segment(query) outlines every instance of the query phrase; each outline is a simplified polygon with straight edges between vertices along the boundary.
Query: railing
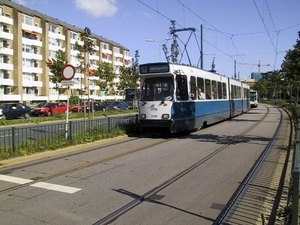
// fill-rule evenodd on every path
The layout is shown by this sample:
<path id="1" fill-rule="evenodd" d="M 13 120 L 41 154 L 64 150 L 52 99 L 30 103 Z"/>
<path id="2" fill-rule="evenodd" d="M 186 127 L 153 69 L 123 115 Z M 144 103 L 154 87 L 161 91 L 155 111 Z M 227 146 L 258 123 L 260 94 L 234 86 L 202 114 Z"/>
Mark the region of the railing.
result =
<path id="1" fill-rule="evenodd" d="M 23 125 L 16 126 L 9 128 L 0 129 L 0 154 L 2 150 L 7 154 L 13 154 L 17 152 L 24 152 L 24 154 L 28 154 L 43 150 L 47 147 L 56 148 L 68 146 L 73 144 L 73 145 L 85 142 L 90 142 L 98 139 L 94 137 L 99 135 L 98 140 L 102 139 L 101 135 L 105 134 L 110 135 L 110 133 L 117 129 L 124 129 L 128 132 L 133 132 L 136 127 L 138 116 L 136 115 L 128 115 L 126 116 L 120 116 L 106 117 L 82 120 L 77 120 L 69 121 L 67 125 L 64 121 L 45 124 Z M 88 140 L 92 138 L 94 140 Z"/>
<path id="2" fill-rule="evenodd" d="M 298 113 L 296 108 L 294 107 L 293 106 L 292 113 L 295 123 L 296 136 L 295 149 L 293 159 L 292 178 L 293 178 L 292 187 L 292 225 L 298 225 L 298 221 L 299 201 L 299 161 L 300 133 L 300 122 Z"/>

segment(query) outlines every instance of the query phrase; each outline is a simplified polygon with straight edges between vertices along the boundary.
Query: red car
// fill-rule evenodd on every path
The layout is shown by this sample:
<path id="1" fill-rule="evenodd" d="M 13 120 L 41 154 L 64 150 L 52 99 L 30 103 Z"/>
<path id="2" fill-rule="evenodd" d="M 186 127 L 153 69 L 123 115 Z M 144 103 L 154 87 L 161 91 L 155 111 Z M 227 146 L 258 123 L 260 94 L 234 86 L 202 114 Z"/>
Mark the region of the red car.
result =
<path id="1" fill-rule="evenodd" d="M 68 106 L 64 103 L 47 103 L 41 107 L 35 108 L 31 111 L 33 115 L 45 115 L 50 116 L 54 114 L 65 113 L 67 110 L 72 111 L 72 107 L 70 106 Z"/>

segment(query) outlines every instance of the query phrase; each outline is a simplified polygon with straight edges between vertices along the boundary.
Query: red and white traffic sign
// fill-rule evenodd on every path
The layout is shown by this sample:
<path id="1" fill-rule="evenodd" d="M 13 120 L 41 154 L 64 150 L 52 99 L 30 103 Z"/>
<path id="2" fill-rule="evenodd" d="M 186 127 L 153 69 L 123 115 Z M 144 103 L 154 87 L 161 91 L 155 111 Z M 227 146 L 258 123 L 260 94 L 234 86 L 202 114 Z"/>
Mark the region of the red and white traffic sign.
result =
<path id="1" fill-rule="evenodd" d="M 62 76 L 63 80 L 72 80 L 74 78 L 76 71 L 75 67 L 70 64 L 67 64 L 63 67 L 62 72 Z"/>

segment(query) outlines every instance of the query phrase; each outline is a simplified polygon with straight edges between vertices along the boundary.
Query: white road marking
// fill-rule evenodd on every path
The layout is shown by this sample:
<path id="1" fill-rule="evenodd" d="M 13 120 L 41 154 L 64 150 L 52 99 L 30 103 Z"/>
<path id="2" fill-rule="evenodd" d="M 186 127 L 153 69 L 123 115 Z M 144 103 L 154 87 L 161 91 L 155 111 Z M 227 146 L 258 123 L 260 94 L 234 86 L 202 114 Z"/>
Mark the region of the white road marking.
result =
<path id="1" fill-rule="evenodd" d="M 33 182 L 33 180 L 20 178 L 16 177 L 9 176 L 0 174 L 0 180 L 9 182 L 14 183 L 20 184 L 24 184 L 28 183 Z"/>
<path id="2" fill-rule="evenodd" d="M 53 184 L 44 182 L 40 182 L 36 183 L 29 186 L 36 187 L 37 187 L 50 190 L 62 192 L 72 194 L 81 190 L 82 189 L 71 187 L 60 185 Z"/>
<path id="3" fill-rule="evenodd" d="M 32 187 L 36 187 L 45 189 L 50 190 L 67 193 L 72 194 L 77 192 L 81 190 L 80 188 L 76 188 L 62 185 L 58 185 L 45 182 L 39 182 L 29 185 Z M 34 182 L 34 180 L 26 179 L 10 176 L 0 174 L 0 181 L 4 181 L 14 183 L 20 184 L 24 184 Z"/>

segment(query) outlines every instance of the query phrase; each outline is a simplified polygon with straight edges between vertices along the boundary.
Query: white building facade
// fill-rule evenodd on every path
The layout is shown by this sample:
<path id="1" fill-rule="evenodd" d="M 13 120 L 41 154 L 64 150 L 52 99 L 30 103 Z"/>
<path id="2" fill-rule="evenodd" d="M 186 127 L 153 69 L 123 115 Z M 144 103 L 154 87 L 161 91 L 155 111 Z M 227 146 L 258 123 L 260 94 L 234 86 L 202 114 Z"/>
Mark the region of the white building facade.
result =
<path id="1" fill-rule="evenodd" d="M 44 101 L 67 101 L 67 88 L 62 87 L 59 91 L 55 88 L 55 84 L 51 83 L 49 78 L 51 74 L 45 62 L 50 58 L 55 58 L 57 51 L 62 50 L 66 53 L 69 63 L 75 67 L 78 65 L 77 54 L 75 43 L 80 41 L 80 34 L 84 30 L 63 22 L 7 0 L 0 0 L 0 102 L 17 102 L 32 103 Z M 106 62 L 112 64 L 115 74 L 115 78 L 113 82 L 113 91 L 109 94 L 102 92 L 96 84 L 98 77 L 77 73 L 73 79 L 74 85 L 70 86 L 72 95 L 79 95 L 79 98 L 99 100 L 113 100 L 122 99 L 121 93 L 118 89 L 119 77 L 119 67 L 123 65 L 127 66 L 131 66 L 131 59 L 129 50 L 121 45 L 105 38 L 93 34 L 91 37 L 95 44 L 95 52 L 88 56 L 88 62 L 92 69 L 96 69 L 100 62 Z"/>

